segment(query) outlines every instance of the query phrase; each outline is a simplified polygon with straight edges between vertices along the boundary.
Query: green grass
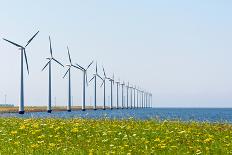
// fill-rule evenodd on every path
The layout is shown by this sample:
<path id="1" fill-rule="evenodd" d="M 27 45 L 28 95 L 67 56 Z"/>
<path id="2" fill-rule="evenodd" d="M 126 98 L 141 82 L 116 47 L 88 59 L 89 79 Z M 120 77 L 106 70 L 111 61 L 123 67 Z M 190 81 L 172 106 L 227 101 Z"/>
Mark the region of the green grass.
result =
<path id="1" fill-rule="evenodd" d="M 232 124 L 221 124 L 217 123 L 213 124 L 207 123 L 190 122 L 168 121 L 163 121 L 161 122 L 153 120 L 142 121 L 130 119 L 128 120 L 114 120 L 104 119 L 100 120 L 80 119 L 30 119 L 8 118 L 0 118 L 0 154 L 84 154 L 164 154 L 218 154 L 216 155 L 232 154 Z"/>

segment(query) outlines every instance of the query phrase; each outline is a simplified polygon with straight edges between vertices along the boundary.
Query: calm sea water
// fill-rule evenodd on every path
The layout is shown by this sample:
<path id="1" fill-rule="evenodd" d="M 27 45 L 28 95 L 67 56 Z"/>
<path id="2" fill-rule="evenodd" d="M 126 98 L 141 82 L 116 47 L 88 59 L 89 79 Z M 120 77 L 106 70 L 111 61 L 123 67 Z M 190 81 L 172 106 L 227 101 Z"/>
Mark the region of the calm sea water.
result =
<path id="1" fill-rule="evenodd" d="M 54 112 L 50 114 L 43 112 L 25 113 L 24 115 L 20 115 L 16 113 L 10 113 L 0 114 L 0 117 L 10 117 L 31 118 L 85 118 L 91 118 L 98 119 L 102 118 L 119 119 L 127 119 L 132 117 L 135 119 L 140 119 L 144 120 L 151 119 L 156 119 L 165 120 L 165 119 L 172 120 L 193 121 L 197 121 L 220 122 L 227 122 L 232 123 L 232 108 L 149 108 L 147 109 L 125 109 L 103 110 L 98 110 L 94 111 L 94 110 L 79 111 L 65 112 L 67 111 L 59 112 Z"/>

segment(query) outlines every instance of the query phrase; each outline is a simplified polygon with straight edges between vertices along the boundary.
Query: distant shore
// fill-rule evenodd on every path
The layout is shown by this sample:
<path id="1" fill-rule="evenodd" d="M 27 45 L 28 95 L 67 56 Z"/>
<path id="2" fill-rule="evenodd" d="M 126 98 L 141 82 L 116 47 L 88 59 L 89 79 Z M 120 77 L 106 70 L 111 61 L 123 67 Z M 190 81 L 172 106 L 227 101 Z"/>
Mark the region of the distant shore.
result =
<path id="1" fill-rule="evenodd" d="M 25 108 L 25 112 L 47 112 L 47 107 L 45 106 L 26 106 Z M 16 107 L 0 107 L 0 113 L 17 113 L 19 108 L 20 107 L 14 106 Z M 56 111 L 66 111 L 67 109 L 67 107 L 65 106 L 56 106 L 51 108 L 53 109 L 51 110 Z M 80 106 L 74 106 L 73 105 L 72 110 L 82 110 L 82 107 Z M 93 106 L 86 106 L 86 110 L 92 110 L 93 108 Z M 97 109 L 103 109 L 103 106 L 97 106 Z M 109 107 L 106 107 L 106 109 L 109 109 Z"/>

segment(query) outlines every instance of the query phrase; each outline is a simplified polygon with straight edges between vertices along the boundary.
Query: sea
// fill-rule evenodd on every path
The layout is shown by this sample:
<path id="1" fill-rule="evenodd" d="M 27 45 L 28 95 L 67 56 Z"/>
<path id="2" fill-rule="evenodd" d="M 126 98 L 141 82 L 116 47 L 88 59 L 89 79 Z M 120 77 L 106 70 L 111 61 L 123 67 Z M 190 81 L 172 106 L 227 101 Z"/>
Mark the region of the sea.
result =
<path id="1" fill-rule="evenodd" d="M 4 113 L 0 114 L 0 117 L 7 117 L 30 118 L 76 118 L 99 119 L 128 119 L 151 120 L 161 120 L 159 121 L 167 120 L 190 121 L 204 122 L 221 123 L 232 123 L 232 108 L 147 108 L 143 109 L 115 109 L 109 110 L 111 109 L 103 110 L 88 110 L 84 111 L 78 110 L 70 112 L 64 111 L 54 112 L 50 113 L 42 112 L 25 112 L 25 114 L 21 115 L 17 113 Z"/>

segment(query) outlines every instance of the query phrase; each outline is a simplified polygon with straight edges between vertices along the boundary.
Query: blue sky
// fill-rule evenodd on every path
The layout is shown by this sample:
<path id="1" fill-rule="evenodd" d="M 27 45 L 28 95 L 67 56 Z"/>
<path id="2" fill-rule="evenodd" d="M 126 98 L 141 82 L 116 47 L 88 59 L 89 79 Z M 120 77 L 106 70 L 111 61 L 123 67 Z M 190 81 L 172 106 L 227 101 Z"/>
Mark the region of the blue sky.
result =
<path id="1" fill-rule="evenodd" d="M 95 1 L 82 1 L 76 0 L 58 1 L 52 0 L 28 1 L 30 0 L 16 1 L 10 0 L 1 2 L 0 9 L 0 36 L 24 45 L 37 30 L 41 30 L 38 36 L 28 47 L 28 56 L 31 74 L 25 77 L 25 97 L 26 105 L 47 105 L 48 87 L 47 80 L 48 76 L 47 71 L 40 72 L 46 61 L 45 57 L 49 56 L 48 35 L 51 35 L 54 51 L 54 56 L 65 64 L 68 62 L 66 46 L 69 46 L 73 61 L 86 66 L 92 60 L 98 60 L 99 66 L 104 65 L 107 73 L 111 76 L 114 72 L 116 77 L 141 87 L 153 93 L 153 103 L 155 107 L 232 107 L 232 63 L 231 59 L 232 55 L 232 17 L 232 2 L 228 0 L 207 0 L 203 1 L 199 0 L 189 1 L 180 0 L 174 1 L 169 0 L 159 1 L 148 0 L 144 1 L 132 0 L 126 0 L 109 1 L 105 0 Z M 7 94 L 7 103 L 19 104 L 20 53 L 17 49 L 0 39 L 1 62 L 0 101 L 4 102 L 4 94 Z M 67 105 L 67 79 L 62 78 L 65 70 L 53 63 L 53 101 L 56 96 L 57 105 Z M 82 72 L 73 69 L 72 74 L 72 86 L 74 105 L 80 105 L 82 97 Z M 89 85 L 87 92 L 87 101 L 91 106 L 93 98 L 93 86 Z M 98 87 L 98 102 L 102 104 L 102 88 Z M 92 77 L 93 67 L 87 76 Z M 109 82 L 107 90 L 109 97 Z"/>

